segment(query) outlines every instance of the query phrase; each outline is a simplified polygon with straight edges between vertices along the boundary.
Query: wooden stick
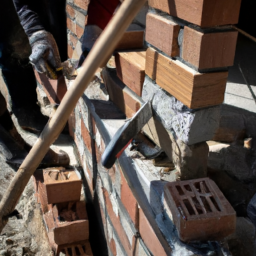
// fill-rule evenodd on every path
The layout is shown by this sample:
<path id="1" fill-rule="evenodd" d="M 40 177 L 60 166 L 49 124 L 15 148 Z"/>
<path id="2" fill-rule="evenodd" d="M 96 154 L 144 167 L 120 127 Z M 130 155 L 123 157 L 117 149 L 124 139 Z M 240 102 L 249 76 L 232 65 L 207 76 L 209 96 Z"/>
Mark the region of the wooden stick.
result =
<path id="1" fill-rule="evenodd" d="M 72 87 L 68 90 L 56 112 L 45 127 L 40 136 L 32 148 L 12 180 L 0 203 L 0 233 L 8 220 L 8 216 L 13 212 L 18 201 L 22 193 L 30 178 L 47 152 L 50 146 L 58 137 L 80 97 L 81 97 L 94 75 L 97 69 L 104 61 L 114 51 L 115 47 L 120 40 L 123 34 L 138 12 L 147 0 L 126 0 L 121 5 L 119 9 L 112 19 L 95 44 L 85 61 Z"/>

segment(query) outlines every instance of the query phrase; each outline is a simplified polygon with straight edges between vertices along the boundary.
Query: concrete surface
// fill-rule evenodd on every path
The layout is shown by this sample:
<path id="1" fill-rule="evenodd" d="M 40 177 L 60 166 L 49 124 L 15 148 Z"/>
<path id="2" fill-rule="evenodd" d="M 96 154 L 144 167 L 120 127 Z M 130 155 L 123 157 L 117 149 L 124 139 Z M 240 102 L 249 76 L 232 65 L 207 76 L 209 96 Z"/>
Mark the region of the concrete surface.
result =
<path id="1" fill-rule="evenodd" d="M 241 66 L 242 70 L 248 81 L 251 86 L 254 93 L 256 95 L 256 50 L 256 43 L 247 38 L 239 33 L 238 39 L 235 58 L 234 66 L 229 69 L 228 83 L 227 84 L 224 103 L 248 110 L 252 112 L 256 112 L 256 104 L 253 99 L 252 95 L 247 86 L 239 69 L 239 65 Z"/>

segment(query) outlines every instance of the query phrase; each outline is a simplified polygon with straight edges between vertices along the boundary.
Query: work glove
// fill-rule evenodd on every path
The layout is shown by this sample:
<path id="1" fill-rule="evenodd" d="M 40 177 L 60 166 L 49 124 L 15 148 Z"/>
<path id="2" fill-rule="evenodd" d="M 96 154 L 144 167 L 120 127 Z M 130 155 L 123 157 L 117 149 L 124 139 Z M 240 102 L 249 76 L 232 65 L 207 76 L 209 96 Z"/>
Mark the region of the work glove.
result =
<path id="1" fill-rule="evenodd" d="M 41 30 L 34 33 L 29 37 L 29 41 L 32 49 L 32 53 L 29 58 L 31 63 L 34 67 L 39 73 L 44 73 L 51 79 L 55 79 L 59 78 L 57 73 L 61 70 L 62 70 L 61 62 L 57 45 L 54 38 L 53 38 L 52 34 L 44 30 Z"/>

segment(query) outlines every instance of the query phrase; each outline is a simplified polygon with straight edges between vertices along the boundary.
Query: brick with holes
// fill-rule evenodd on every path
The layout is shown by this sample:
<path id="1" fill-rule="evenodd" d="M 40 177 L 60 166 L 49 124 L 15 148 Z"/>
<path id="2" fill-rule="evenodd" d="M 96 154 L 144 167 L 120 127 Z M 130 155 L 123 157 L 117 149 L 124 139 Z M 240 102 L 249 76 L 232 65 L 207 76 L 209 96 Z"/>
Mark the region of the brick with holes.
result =
<path id="1" fill-rule="evenodd" d="M 198 179 L 168 183 L 165 188 L 164 195 L 164 203 L 167 209 L 167 213 L 173 221 L 178 231 L 180 239 L 185 242 L 200 240 L 220 240 L 235 232 L 236 224 L 236 215 L 235 211 L 214 182 L 208 178 L 201 179 Z"/>

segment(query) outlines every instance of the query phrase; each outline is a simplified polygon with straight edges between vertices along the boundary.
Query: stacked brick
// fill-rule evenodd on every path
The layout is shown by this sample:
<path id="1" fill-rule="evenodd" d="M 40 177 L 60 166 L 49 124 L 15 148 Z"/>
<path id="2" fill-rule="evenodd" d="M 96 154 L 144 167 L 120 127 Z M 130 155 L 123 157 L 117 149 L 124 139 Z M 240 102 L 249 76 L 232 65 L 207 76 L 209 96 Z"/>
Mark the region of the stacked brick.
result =
<path id="1" fill-rule="evenodd" d="M 68 48 L 68 57 L 74 59 L 79 59 L 80 56 L 82 52 L 81 48 L 82 42 L 82 37 L 86 23 L 87 17 L 87 13 L 89 2 L 88 0 L 82 1 L 84 0 L 68 0 L 66 5 L 67 23 Z"/>
<path id="2" fill-rule="evenodd" d="M 82 184 L 80 175 L 76 170 L 72 169 L 66 170 L 60 167 L 61 168 L 50 168 L 42 170 L 37 170 L 34 175 L 35 194 L 37 199 L 37 202 L 40 203 L 44 221 L 47 231 L 50 245 L 55 255 L 59 255 L 61 252 L 67 255 L 77 256 L 80 255 L 93 255 L 91 249 L 89 241 L 89 223 L 86 209 L 86 205 L 84 201 L 80 201 Z"/>

